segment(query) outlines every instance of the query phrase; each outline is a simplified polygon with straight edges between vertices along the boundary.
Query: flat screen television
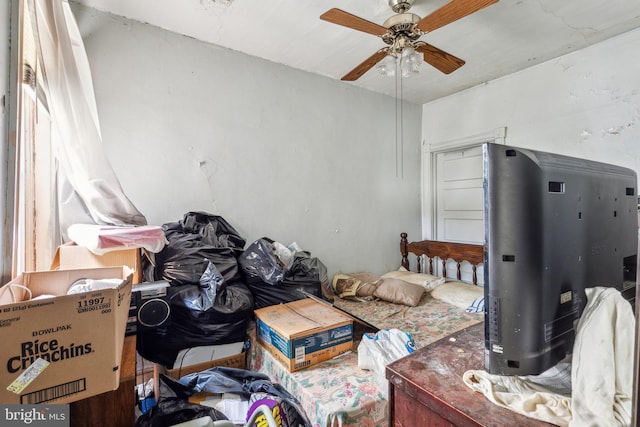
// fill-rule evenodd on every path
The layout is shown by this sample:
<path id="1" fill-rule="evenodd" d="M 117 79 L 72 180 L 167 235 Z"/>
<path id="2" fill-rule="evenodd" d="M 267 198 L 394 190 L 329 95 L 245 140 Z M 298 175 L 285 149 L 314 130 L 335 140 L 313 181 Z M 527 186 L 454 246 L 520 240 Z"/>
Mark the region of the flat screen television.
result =
<path id="1" fill-rule="evenodd" d="M 485 237 L 484 271 L 485 275 L 485 368 L 489 373 L 501 375 L 528 375 L 539 374 L 556 364 L 571 352 L 575 336 L 574 323 L 580 316 L 586 304 L 585 288 L 600 286 L 615 287 L 634 305 L 638 239 L 638 215 L 637 176 L 633 170 L 609 164 L 505 145 L 488 143 L 483 146 Z"/>

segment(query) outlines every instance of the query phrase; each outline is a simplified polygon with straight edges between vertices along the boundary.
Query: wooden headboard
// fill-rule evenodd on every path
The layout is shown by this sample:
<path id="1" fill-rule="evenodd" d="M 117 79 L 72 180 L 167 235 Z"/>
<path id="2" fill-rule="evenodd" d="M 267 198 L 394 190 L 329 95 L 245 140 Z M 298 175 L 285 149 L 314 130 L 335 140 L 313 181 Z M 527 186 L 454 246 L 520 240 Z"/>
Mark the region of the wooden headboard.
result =
<path id="1" fill-rule="evenodd" d="M 466 260 L 472 265 L 473 277 L 473 283 L 477 285 L 477 265 L 484 263 L 484 247 L 481 245 L 428 240 L 409 243 L 407 239 L 407 233 L 401 233 L 400 250 L 402 257 L 401 265 L 408 270 L 410 270 L 408 254 L 412 253 L 419 257 L 425 255 L 429 260 L 428 274 L 434 274 L 433 263 L 434 256 L 440 258 L 443 267 L 443 271 L 446 271 L 446 263 L 448 259 L 454 260 L 457 264 L 457 279 L 461 280 L 461 263 Z M 421 272 L 421 266 L 418 262 L 416 271 Z"/>

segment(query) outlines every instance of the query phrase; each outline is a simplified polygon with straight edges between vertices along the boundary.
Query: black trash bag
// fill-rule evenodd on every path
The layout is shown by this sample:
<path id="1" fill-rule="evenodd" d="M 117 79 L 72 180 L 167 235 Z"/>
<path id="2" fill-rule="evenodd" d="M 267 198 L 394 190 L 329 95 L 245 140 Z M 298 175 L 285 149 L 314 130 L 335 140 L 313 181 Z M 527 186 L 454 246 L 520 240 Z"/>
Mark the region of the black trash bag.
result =
<path id="1" fill-rule="evenodd" d="M 198 283 L 210 260 L 223 276 L 227 284 L 232 284 L 241 280 L 238 263 L 233 250 L 229 248 L 218 248 L 203 244 L 191 235 L 176 235 L 171 239 L 169 244 L 159 253 L 155 254 L 155 263 L 154 280 L 165 280 L 173 286 L 179 286 Z"/>
<path id="2" fill-rule="evenodd" d="M 172 367 L 180 350 L 200 346 L 226 344 L 245 341 L 248 324 L 253 316 L 254 305 L 252 293 L 244 283 L 237 283 L 230 286 L 218 286 L 217 290 L 199 285 L 172 286 L 167 289 L 170 311 L 169 319 L 163 324 L 154 328 L 138 328 L 137 339 L 137 351 L 147 360 L 167 366 Z"/>
<path id="3" fill-rule="evenodd" d="M 285 419 L 283 425 L 291 427 L 312 427 L 310 422 L 298 400 L 279 384 L 271 382 L 268 376 L 258 372 L 228 367 L 215 367 L 209 369 L 184 376 L 178 381 L 186 388 L 195 392 L 228 393 L 240 394 L 251 401 L 253 396 L 264 401 L 264 397 L 270 397 L 283 407 L 282 415 Z"/>
<path id="4" fill-rule="evenodd" d="M 184 233 L 195 234 L 200 236 L 203 243 L 218 247 L 225 247 L 233 249 L 238 255 L 243 251 L 246 241 L 223 217 L 202 212 L 189 212 L 184 215 L 182 220 L 177 224 L 177 228 Z M 173 226 L 166 229 L 172 230 Z"/>
<path id="5" fill-rule="evenodd" d="M 283 260 L 276 253 L 273 240 L 266 237 L 257 240 L 247 247 L 238 259 L 244 280 L 254 296 L 255 308 L 260 308 L 304 298 L 309 294 L 314 296 L 327 298 L 330 294 L 325 291 L 330 288 L 326 266 L 317 258 L 311 256 L 309 252 L 301 251 L 295 252 L 290 260 Z"/>
<path id="6" fill-rule="evenodd" d="M 243 251 L 245 241 L 231 225 L 222 217 L 200 212 L 188 212 L 180 222 L 164 224 L 162 227 L 165 233 L 168 243 L 160 252 L 154 254 L 152 263 L 145 262 L 143 268 L 145 281 L 151 281 L 164 280 L 175 286 L 198 283 L 200 277 L 203 273 L 207 265 L 202 261 L 206 259 L 212 262 L 222 274 L 227 285 L 233 284 L 241 280 L 241 276 L 237 262 L 237 258 Z"/>
<path id="7" fill-rule="evenodd" d="M 328 286 L 328 276 L 326 267 L 317 257 L 311 257 L 310 253 L 306 252 L 296 252 L 293 258 L 293 262 L 285 272 L 283 283 L 290 284 L 305 283 L 312 280 L 318 282 L 321 287 L 321 293 L 323 290 L 323 286 Z"/>
<path id="8" fill-rule="evenodd" d="M 274 241 L 266 237 L 264 237 L 252 243 L 240 256 L 238 260 L 243 274 L 248 284 L 261 284 L 276 285 L 282 282 L 287 265 L 285 265 L 287 261 L 281 259 L 275 254 Z"/>
<path id="9" fill-rule="evenodd" d="M 222 413 L 213 408 L 188 402 L 188 397 L 195 393 L 191 388 L 187 387 L 172 379 L 164 375 L 160 375 L 159 380 L 159 394 L 156 405 L 151 408 L 148 412 L 138 417 L 135 423 L 135 427 L 165 427 L 193 420 L 207 416 L 211 417 L 213 421 L 222 420 L 228 420 L 228 418 Z"/>
<path id="10" fill-rule="evenodd" d="M 222 288 L 225 283 L 224 278 L 213 263 L 209 261 L 207 267 L 202 275 L 199 280 L 200 286 L 203 291 L 203 295 L 206 295 L 208 301 L 212 307 L 214 302 L 218 291 L 222 290 Z"/>

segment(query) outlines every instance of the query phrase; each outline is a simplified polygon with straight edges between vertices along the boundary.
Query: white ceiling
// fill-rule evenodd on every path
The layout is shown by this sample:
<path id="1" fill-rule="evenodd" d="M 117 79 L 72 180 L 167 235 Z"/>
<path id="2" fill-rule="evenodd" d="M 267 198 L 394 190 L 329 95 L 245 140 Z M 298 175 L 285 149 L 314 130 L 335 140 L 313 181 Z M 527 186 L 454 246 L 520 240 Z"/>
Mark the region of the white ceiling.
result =
<path id="1" fill-rule="evenodd" d="M 154 25 L 175 32 L 271 61 L 338 80 L 380 48 L 386 46 L 379 37 L 320 20 L 319 16 L 330 8 L 336 7 L 380 25 L 393 13 L 386 0 L 337 0 L 329 1 L 307 0 L 71 0 L 93 8 Z M 446 76 L 425 63 L 420 74 L 402 80 L 403 99 L 421 104 L 517 71 L 631 30 L 640 26 L 640 0 L 501 0 L 495 4 L 424 35 L 420 39 L 466 61 L 465 66 Z M 346 83 L 393 96 L 397 93 L 395 78 L 380 75 L 374 68 L 356 81 Z M 450 0 L 416 0 L 410 12 L 424 17 Z"/>

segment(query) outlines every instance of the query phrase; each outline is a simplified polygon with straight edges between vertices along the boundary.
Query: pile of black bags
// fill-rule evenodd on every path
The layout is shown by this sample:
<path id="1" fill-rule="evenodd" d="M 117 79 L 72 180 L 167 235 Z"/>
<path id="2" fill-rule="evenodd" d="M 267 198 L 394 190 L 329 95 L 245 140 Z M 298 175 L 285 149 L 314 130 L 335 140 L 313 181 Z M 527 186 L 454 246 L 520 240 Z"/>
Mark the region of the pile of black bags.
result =
<path id="1" fill-rule="evenodd" d="M 301 251 L 294 251 L 286 258 L 278 254 L 276 247 L 277 243 L 267 237 L 263 237 L 252 243 L 239 257 L 239 262 L 243 276 L 254 297 L 256 309 L 284 302 L 288 302 L 304 298 L 308 295 L 323 297 L 323 289 L 328 288 L 328 281 L 327 268 L 318 258 L 312 257 L 309 252 Z"/>
<path id="2" fill-rule="evenodd" d="M 162 225 L 168 242 L 163 250 L 155 255 L 153 262 L 148 264 L 143 272 L 145 281 L 165 280 L 171 285 L 168 289 L 170 312 L 168 321 L 157 327 L 138 330 L 138 351 L 145 359 L 167 366 L 172 366 L 180 350 L 199 346 L 225 344 L 244 341 L 246 337 L 247 325 L 253 315 L 254 303 L 252 293 L 244 283 L 237 260 L 238 256 L 243 252 L 245 241 L 233 227 L 222 217 L 199 212 L 188 212 L 179 222 Z"/>
<path id="3" fill-rule="evenodd" d="M 163 228 L 168 243 L 161 252 L 155 254 L 151 260 L 146 260 L 143 275 L 145 281 L 150 282 L 163 280 L 169 282 L 168 297 L 170 312 L 168 320 L 161 325 L 151 328 L 138 327 L 138 352 L 147 360 L 172 367 L 180 350 L 201 346 L 225 344 L 245 341 L 249 321 L 253 318 L 254 309 L 305 298 L 310 294 L 317 297 L 328 296 L 325 290 L 330 289 L 326 267 L 320 260 L 301 250 L 289 250 L 286 258 L 277 250 L 283 246 L 266 237 L 256 240 L 244 250 L 245 240 L 223 217 L 201 212 L 187 212 L 179 222 L 164 224 Z"/>

